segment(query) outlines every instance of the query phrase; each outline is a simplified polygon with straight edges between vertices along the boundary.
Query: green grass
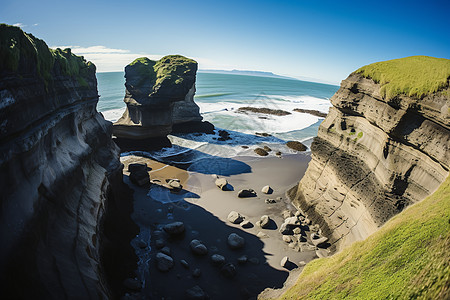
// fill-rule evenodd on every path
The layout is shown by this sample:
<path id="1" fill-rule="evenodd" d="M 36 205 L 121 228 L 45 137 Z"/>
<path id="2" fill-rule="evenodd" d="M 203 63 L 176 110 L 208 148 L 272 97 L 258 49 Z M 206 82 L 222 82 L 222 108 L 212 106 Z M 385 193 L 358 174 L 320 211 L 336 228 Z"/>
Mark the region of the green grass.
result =
<path id="1" fill-rule="evenodd" d="M 436 58 L 425 56 L 412 56 L 404 58 L 374 63 L 363 67 L 354 72 L 361 74 L 364 78 L 369 78 L 380 84 L 381 88 L 380 92 L 383 97 L 390 99 L 401 94 L 420 98 L 425 95 L 439 91 L 449 86 L 450 70 L 450 59 Z"/>
<path id="2" fill-rule="evenodd" d="M 193 60 L 180 55 L 169 55 L 162 58 L 158 61 L 154 61 L 144 57 L 138 58 L 128 65 L 127 68 L 132 68 L 142 77 L 139 84 L 143 84 L 145 82 L 152 82 L 156 90 L 164 81 L 165 84 L 178 85 L 182 84 L 186 75 L 190 75 L 194 76 L 197 69 L 197 62 Z"/>
<path id="3" fill-rule="evenodd" d="M 300 275 L 296 284 L 283 295 L 281 299 L 450 299 L 450 175 L 436 192 L 422 201 L 408 208 L 390 220 L 378 231 L 363 241 L 357 242 L 333 256 L 328 258 L 317 259 L 308 264 Z"/>
<path id="4" fill-rule="evenodd" d="M 52 73 L 61 73 L 61 74 L 75 77 L 81 85 L 87 85 L 87 75 L 95 71 L 95 67 L 91 62 L 87 62 L 84 58 L 72 54 L 70 49 L 49 49 L 45 42 L 35 37 L 31 34 L 26 33 L 17 27 L 4 24 L 0 24 L 0 70 L 12 72 L 27 72 L 36 73 L 41 79 L 42 77 L 47 85 L 52 78 Z"/>

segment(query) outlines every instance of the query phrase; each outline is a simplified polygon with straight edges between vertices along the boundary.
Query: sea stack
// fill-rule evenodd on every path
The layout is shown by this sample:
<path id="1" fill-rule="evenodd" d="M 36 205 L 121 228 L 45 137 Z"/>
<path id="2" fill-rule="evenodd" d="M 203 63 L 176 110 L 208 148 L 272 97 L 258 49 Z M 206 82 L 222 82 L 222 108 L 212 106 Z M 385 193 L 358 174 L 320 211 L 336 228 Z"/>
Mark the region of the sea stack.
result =
<path id="1" fill-rule="evenodd" d="M 126 91 L 124 101 L 127 107 L 123 115 L 113 126 L 113 134 L 120 140 L 142 140 L 154 138 L 164 138 L 172 132 L 172 125 L 195 122 L 201 122 L 202 118 L 199 113 L 199 108 L 194 102 L 195 86 L 197 67 L 197 62 L 193 60 L 180 55 L 168 55 L 158 61 L 154 61 L 144 57 L 135 60 L 125 67 Z"/>

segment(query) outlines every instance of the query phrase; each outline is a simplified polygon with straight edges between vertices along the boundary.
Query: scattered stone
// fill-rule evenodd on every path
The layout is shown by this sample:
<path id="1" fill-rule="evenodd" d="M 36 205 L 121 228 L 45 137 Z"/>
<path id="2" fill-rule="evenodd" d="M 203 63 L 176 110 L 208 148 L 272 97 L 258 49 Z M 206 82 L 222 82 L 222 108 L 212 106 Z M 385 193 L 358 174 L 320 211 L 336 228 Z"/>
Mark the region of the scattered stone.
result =
<path id="1" fill-rule="evenodd" d="M 293 234 L 297 235 L 301 234 L 301 229 L 298 227 L 297 227 L 293 229 Z"/>
<path id="2" fill-rule="evenodd" d="M 187 261 L 183 259 L 184 260 L 180 260 L 181 265 L 185 268 L 188 269 L 189 269 L 189 263 Z"/>
<path id="3" fill-rule="evenodd" d="M 246 145 L 245 145 L 240 146 L 244 149 L 248 149 L 250 147 Z"/>
<path id="4" fill-rule="evenodd" d="M 292 212 L 288 210 L 284 210 L 282 213 L 282 217 L 285 219 L 286 219 L 292 216 Z"/>
<path id="5" fill-rule="evenodd" d="M 159 251 L 169 256 L 171 255 L 171 252 L 169 247 L 166 246 L 164 247 Z"/>
<path id="6" fill-rule="evenodd" d="M 235 249 L 239 249 L 245 246 L 245 242 L 244 238 L 235 233 L 231 233 L 228 237 L 227 241 L 230 248 Z"/>
<path id="7" fill-rule="evenodd" d="M 139 248 L 143 249 L 147 247 L 147 243 L 142 240 L 138 240 L 137 245 Z"/>
<path id="8" fill-rule="evenodd" d="M 133 290 L 140 290 L 142 285 L 140 281 L 138 279 L 134 278 L 126 278 L 123 283 L 126 288 Z"/>
<path id="9" fill-rule="evenodd" d="M 282 201 L 284 199 L 281 197 L 277 197 L 276 200 L 278 201 Z"/>
<path id="10" fill-rule="evenodd" d="M 268 154 L 268 152 L 262 148 L 256 148 L 255 150 L 254 148 L 254 152 L 257 154 L 261 156 L 267 156 Z"/>
<path id="11" fill-rule="evenodd" d="M 212 260 L 213 265 L 220 266 L 224 264 L 225 262 L 225 257 L 221 255 L 217 254 L 213 254 L 211 257 L 211 262 Z"/>
<path id="12" fill-rule="evenodd" d="M 296 211 L 294 215 L 295 217 L 299 217 L 303 215 L 302 214 L 300 211 Z"/>
<path id="13" fill-rule="evenodd" d="M 240 264 L 244 264 L 248 261 L 248 257 L 245 255 L 243 255 L 237 258 L 237 262 Z"/>
<path id="14" fill-rule="evenodd" d="M 297 242 L 294 241 L 288 244 L 288 245 L 291 249 L 295 249 L 298 245 Z"/>
<path id="15" fill-rule="evenodd" d="M 231 211 L 228 216 L 227 218 L 229 222 L 234 223 L 232 224 L 237 224 L 241 223 L 244 219 L 244 217 L 237 212 L 235 211 Z"/>
<path id="16" fill-rule="evenodd" d="M 281 267 L 287 268 L 289 266 L 289 262 L 290 262 L 288 257 L 286 256 L 284 257 L 283 258 L 280 263 Z"/>
<path id="17" fill-rule="evenodd" d="M 208 252 L 208 250 L 206 246 L 200 241 L 196 239 L 195 239 L 190 242 L 190 248 L 193 253 L 197 255 L 206 255 Z"/>
<path id="18" fill-rule="evenodd" d="M 298 242 L 306 242 L 307 241 L 305 237 L 301 235 L 299 235 L 298 238 Z"/>
<path id="19" fill-rule="evenodd" d="M 255 265 L 258 265 L 259 263 L 259 259 L 255 257 L 253 257 L 249 259 L 249 262 Z"/>
<path id="20" fill-rule="evenodd" d="M 166 181 L 170 188 L 174 191 L 179 191 L 181 190 L 183 186 L 181 184 L 179 179 L 166 179 Z"/>
<path id="21" fill-rule="evenodd" d="M 276 154 L 276 156 L 281 156 L 282 154 L 282 152 L 281 151 L 277 151 Z"/>
<path id="22" fill-rule="evenodd" d="M 268 185 L 267 185 L 263 187 L 261 191 L 262 192 L 266 194 L 271 194 L 273 193 L 273 189 Z"/>
<path id="23" fill-rule="evenodd" d="M 262 148 L 266 151 L 269 152 L 273 151 L 272 150 L 272 149 L 266 145 Z"/>
<path id="24" fill-rule="evenodd" d="M 217 139 L 220 141 L 232 140 L 231 139 L 230 135 L 227 131 L 223 130 L 219 130 L 218 133 L 220 137 Z"/>
<path id="25" fill-rule="evenodd" d="M 272 204 L 276 203 L 276 200 L 274 199 L 266 199 L 265 202 L 267 204 Z"/>
<path id="26" fill-rule="evenodd" d="M 253 225 L 250 221 L 246 220 L 245 220 L 241 222 L 240 225 L 241 227 L 246 229 L 248 228 L 252 228 L 253 226 Z"/>
<path id="27" fill-rule="evenodd" d="M 260 232 L 257 233 L 257 237 L 261 239 L 265 238 L 269 238 L 269 236 L 265 233 L 260 231 Z"/>
<path id="28" fill-rule="evenodd" d="M 136 164 L 131 164 L 128 166 L 128 170 L 130 173 L 130 181 L 139 186 L 143 186 L 149 183 L 150 182 L 150 178 L 147 169 L 147 164 L 142 164 L 134 163 Z"/>
<path id="29" fill-rule="evenodd" d="M 208 295 L 197 285 L 187 290 L 186 291 L 186 297 L 187 299 L 198 300 L 204 300 L 209 299 Z"/>
<path id="30" fill-rule="evenodd" d="M 311 234 L 311 242 L 312 242 L 315 247 L 316 245 L 316 247 L 329 241 L 327 237 L 321 237 L 316 234 L 317 233 L 312 233 L 314 234 Z"/>
<path id="31" fill-rule="evenodd" d="M 288 141 L 286 144 L 286 146 L 294 150 L 299 151 L 306 151 L 307 149 L 307 147 L 303 144 L 301 142 L 295 141 Z"/>
<path id="32" fill-rule="evenodd" d="M 296 217 L 289 217 L 285 219 L 284 223 L 285 223 L 292 226 L 301 225 L 301 224 L 300 220 Z"/>
<path id="33" fill-rule="evenodd" d="M 301 261 L 298 263 L 298 267 L 299 265 L 301 267 L 306 265 L 306 262 L 305 261 Z"/>
<path id="34" fill-rule="evenodd" d="M 216 179 L 215 183 L 217 187 L 224 191 L 228 189 L 227 188 L 228 183 L 226 179 L 224 178 L 220 178 Z"/>
<path id="35" fill-rule="evenodd" d="M 168 224 L 163 227 L 164 231 L 170 235 L 177 235 L 181 234 L 185 231 L 185 227 L 183 222 L 175 222 Z"/>
<path id="36" fill-rule="evenodd" d="M 193 270 L 192 274 L 194 278 L 198 278 L 200 277 L 202 273 L 200 269 L 198 268 L 197 268 Z"/>
<path id="37" fill-rule="evenodd" d="M 263 132 L 264 133 L 255 132 L 255 134 L 263 137 L 268 137 L 273 136 L 271 134 Z"/>
<path id="38" fill-rule="evenodd" d="M 329 255 L 328 251 L 325 249 L 319 249 L 321 248 L 315 250 L 317 256 L 320 258 L 328 257 Z"/>
<path id="39" fill-rule="evenodd" d="M 165 245 L 165 241 L 162 239 L 158 239 L 156 240 L 155 241 L 155 247 L 158 249 L 160 249 L 164 247 Z"/>
<path id="40" fill-rule="evenodd" d="M 227 278 L 233 278 L 236 274 L 236 267 L 231 263 L 226 263 L 221 269 L 221 274 Z"/>
<path id="41" fill-rule="evenodd" d="M 284 235 L 291 235 L 293 234 L 291 228 L 288 224 L 284 223 L 280 226 L 279 232 Z"/>
<path id="42" fill-rule="evenodd" d="M 156 262 L 158 270 L 162 272 L 166 272 L 170 270 L 174 265 L 174 263 L 173 259 L 169 256 L 163 253 L 159 252 L 156 256 Z"/>
<path id="43" fill-rule="evenodd" d="M 238 196 L 240 198 L 254 197 L 256 196 L 256 192 L 254 190 L 250 189 L 244 189 L 239 191 Z"/>
<path id="44" fill-rule="evenodd" d="M 304 243 L 300 244 L 300 247 L 302 252 L 315 250 L 316 248 L 315 246 L 308 243 Z"/>
<path id="45" fill-rule="evenodd" d="M 311 225 L 312 223 L 312 221 L 308 218 L 307 217 L 304 221 L 305 224 L 307 225 Z"/>
<path id="46" fill-rule="evenodd" d="M 284 242 L 288 243 L 292 242 L 292 237 L 289 235 L 283 235 L 282 238 Z"/>
<path id="47" fill-rule="evenodd" d="M 269 225 L 271 220 L 269 216 L 267 215 L 263 215 L 260 219 L 257 224 L 262 228 L 267 228 Z"/>

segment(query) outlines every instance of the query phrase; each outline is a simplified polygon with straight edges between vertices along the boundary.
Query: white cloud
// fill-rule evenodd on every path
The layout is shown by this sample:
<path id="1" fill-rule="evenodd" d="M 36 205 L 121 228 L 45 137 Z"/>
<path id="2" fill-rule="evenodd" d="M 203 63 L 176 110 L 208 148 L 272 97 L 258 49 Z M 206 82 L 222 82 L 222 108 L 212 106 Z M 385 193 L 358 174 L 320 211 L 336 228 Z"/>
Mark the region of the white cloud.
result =
<path id="1" fill-rule="evenodd" d="M 68 45 L 69 46 L 53 46 L 50 48 L 59 48 L 63 49 L 67 48 L 71 48 L 73 53 L 77 55 L 84 56 L 86 60 L 93 62 L 96 66 L 98 72 L 104 72 L 123 71 L 125 66 L 127 65 L 135 59 L 141 57 L 147 57 L 153 60 L 158 60 L 164 56 L 163 55 L 144 53 L 132 53 L 130 50 L 110 48 L 101 45 L 85 47 Z M 214 61 L 205 58 L 191 57 L 199 63 L 199 69 L 233 69 L 229 66 L 216 64 Z"/>
<path id="2" fill-rule="evenodd" d="M 34 27 L 39 25 L 39 23 L 36 23 L 32 25 Z"/>
<path id="3" fill-rule="evenodd" d="M 22 23 L 16 23 L 14 24 L 12 25 L 14 26 L 23 28 L 21 27 L 25 27 L 28 26 Z"/>

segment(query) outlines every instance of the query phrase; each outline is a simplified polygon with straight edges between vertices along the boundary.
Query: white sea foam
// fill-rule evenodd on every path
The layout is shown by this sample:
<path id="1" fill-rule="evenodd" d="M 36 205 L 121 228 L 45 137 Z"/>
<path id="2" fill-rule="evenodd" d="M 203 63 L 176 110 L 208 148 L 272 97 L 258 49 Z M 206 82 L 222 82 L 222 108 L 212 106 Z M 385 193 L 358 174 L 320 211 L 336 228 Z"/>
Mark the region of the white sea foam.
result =
<path id="1" fill-rule="evenodd" d="M 113 122 L 115 122 L 122 116 L 125 111 L 126 108 L 124 107 L 122 108 L 109 110 L 101 112 L 106 120 Z"/>

